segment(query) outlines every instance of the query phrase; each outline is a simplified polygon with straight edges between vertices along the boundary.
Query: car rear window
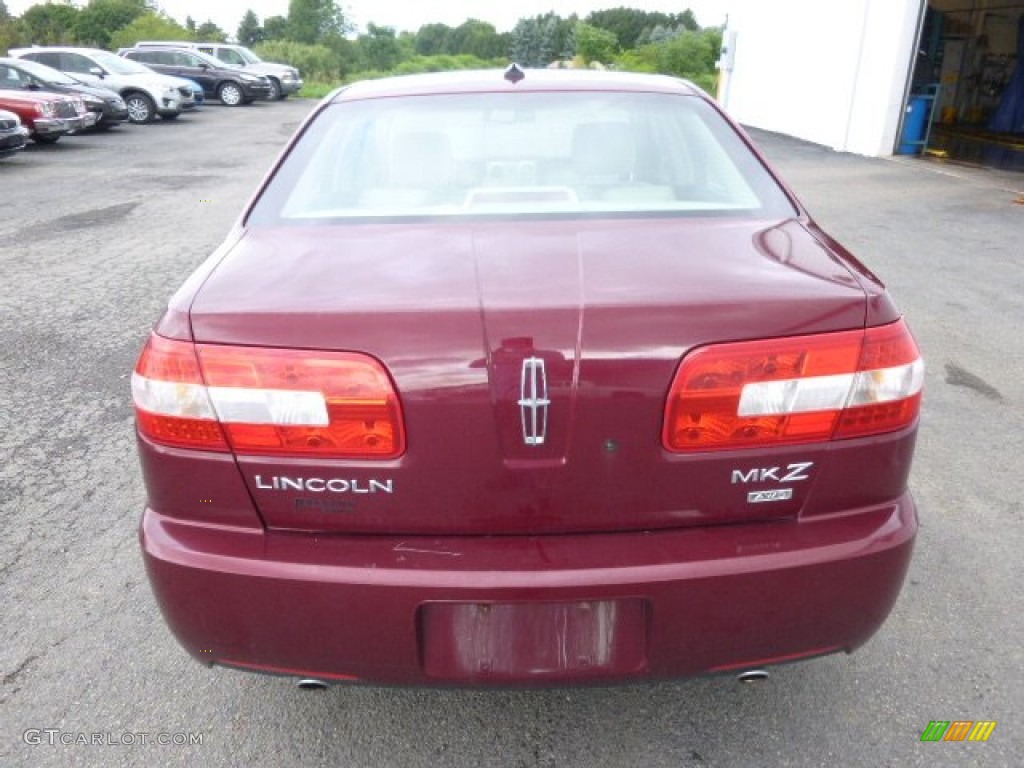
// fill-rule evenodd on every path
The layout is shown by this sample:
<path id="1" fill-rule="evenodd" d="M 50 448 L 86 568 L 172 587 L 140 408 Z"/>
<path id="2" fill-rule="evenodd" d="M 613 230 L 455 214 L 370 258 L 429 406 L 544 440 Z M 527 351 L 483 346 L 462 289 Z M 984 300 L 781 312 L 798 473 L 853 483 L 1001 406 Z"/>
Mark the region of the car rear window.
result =
<path id="1" fill-rule="evenodd" d="M 336 103 L 323 110 L 302 135 L 254 207 L 248 223 L 253 225 L 419 216 L 568 215 L 658 213 L 671 215 L 726 214 L 793 216 L 793 205 L 746 145 L 714 109 L 700 98 L 682 95 L 624 92 L 520 92 L 513 94 L 459 94 L 373 99 Z"/>

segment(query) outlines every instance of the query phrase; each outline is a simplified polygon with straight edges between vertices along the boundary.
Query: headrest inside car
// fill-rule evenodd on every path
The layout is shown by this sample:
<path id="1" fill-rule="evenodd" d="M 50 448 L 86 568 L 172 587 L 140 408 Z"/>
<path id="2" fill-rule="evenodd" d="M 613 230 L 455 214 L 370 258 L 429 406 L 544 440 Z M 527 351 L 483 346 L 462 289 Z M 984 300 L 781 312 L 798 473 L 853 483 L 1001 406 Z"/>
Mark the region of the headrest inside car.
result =
<path id="1" fill-rule="evenodd" d="M 390 178 L 392 185 L 397 187 L 418 188 L 427 188 L 451 182 L 454 173 L 451 146 L 448 136 L 438 131 L 412 131 L 396 135 L 392 144 Z"/>
<path id="2" fill-rule="evenodd" d="M 633 174 L 636 157 L 636 145 L 632 128 L 627 122 L 605 122 L 583 123 L 576 126 L 573 135 L 573 167 L 579 179 L 585 183 L 610 183 L 629 180 Z"/>

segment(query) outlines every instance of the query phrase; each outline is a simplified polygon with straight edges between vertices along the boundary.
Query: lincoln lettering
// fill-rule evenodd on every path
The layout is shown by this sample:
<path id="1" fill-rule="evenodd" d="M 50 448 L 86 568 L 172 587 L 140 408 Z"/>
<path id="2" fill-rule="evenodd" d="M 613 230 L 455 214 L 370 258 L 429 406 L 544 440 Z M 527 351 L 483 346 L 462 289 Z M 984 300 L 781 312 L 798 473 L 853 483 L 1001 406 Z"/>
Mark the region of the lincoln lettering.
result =
<path id="1" fill-rule="evenodd" d="M 314 493 L 358 494 L 393 493 L 393 479 L 378 480 L 374 479 L 365 480 L 333 478 L 273 476 L 266 478 L 260 475 L 255 475 L 255 484 L 257 488 L 262 490 L 295 491 Z"/>

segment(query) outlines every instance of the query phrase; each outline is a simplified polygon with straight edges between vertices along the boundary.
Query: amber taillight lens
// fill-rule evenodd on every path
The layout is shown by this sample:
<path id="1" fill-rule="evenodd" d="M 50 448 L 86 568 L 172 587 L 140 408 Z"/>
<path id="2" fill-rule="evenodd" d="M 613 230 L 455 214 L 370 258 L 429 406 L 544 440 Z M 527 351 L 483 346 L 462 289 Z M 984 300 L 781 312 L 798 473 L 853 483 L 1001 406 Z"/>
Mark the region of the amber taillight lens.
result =
<path id="1" fill-rule="evenodd" d="M 371 357 L 356 353 L 196 344 L 152 335 L 138 362 L 131 381 L 140 433 L 156 442 L 179 447 L 252 454 L 369 459 L 391 459 L 403 454 L 405 446 L 403 420 L 397 393 L 383 365 Z"/>
<path id="2" fill-rule="evenodd" d="M 895 431 L 913 423 L 919 414 L 924 367 L 916 344 L 903 320 L 889 325 L 853 331 L 711 345 L 696 349 L 684 357 L 674 379 L 666 405 L 663 433 L 664 448 L 676 452 L 732 449 L 822 441 Z"/>

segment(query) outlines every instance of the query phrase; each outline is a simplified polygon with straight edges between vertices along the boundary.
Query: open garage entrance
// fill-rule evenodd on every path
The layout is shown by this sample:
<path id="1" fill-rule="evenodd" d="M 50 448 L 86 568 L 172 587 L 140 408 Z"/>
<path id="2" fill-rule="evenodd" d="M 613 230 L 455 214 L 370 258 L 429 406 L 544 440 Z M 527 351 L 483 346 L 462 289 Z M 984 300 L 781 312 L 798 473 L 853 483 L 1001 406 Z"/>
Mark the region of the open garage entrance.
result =
<path id="1" fill-rule="evenodd" d="M 995 167 L 1024 171 L 1024 66 L 1021 62 L 1024 38 L 1024 0 L 927 0 L 912 76 L 910 94 L 898 151 L 909 154 L 924 148 L 928 154 Z"/>

